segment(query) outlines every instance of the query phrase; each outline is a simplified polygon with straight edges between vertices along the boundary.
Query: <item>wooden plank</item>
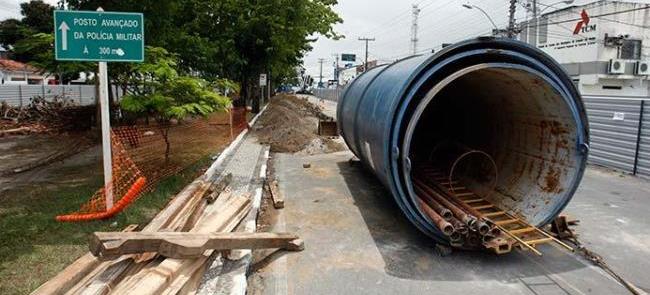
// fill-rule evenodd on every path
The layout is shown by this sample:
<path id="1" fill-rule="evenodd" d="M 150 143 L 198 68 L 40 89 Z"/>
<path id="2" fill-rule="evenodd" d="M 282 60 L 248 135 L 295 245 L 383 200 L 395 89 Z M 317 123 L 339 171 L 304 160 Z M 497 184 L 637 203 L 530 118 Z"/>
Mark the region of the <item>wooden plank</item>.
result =
<path id="1" fill-rule="evenodd" d="M 497 211 L 495 212 L 484 213 L 483 216 L 484 217 L 491 217 L 505 215 L 505 211 Z M 494 223 L 498 225 L 504 225 L 498 223 L 498 221 Z M 506 224 L 508 223 L 503 223 Z"/>
<path id="2" fill-rule="evenodd" d="M 58 273 L 55 277 L 49 280 L 31 293 L 32 294 L 63 294 L 71 288 L 95 269 L 103 262 L 99 260 L 90 252 L 85 254 L 68 266 L 62 271 Z M 138 225 L 136 224 L 132 224 L 123 229 L 123 231 L 132 231 L 136 229 Z"/>
<path id="3" fill-rule="evenodd" d="M 488 205 L 471 206 L 476 210 L 480 210 L 485 209 L 492 208 L 495 206 L 491 204 L 486 204 Z M 485 213 L 482 214 L 485 215 Z"/>
<path id="4" fill-rule="evenodd" d="M 160 294 L 171 284 L 184 285 L 183 281 L 187 281 L 191 278 L 185 274 L 192 273 L 204 264 L 212 253 L 212 250 L 206 250 L 203 255 L 198 258 L 190 259 L 178 259 L 170 258 L 166 259 L 156 266 L 149 269 L 139 277 L 137 283 L 133 284 L 133 288 L 124 291 L 123 294 Z M 200 233 L 219 232 L 230 232 L 250 210 L 251 205 L 250 197 L 236 196 L 225 203 L 223 207 L 200 221 L 200 223 L 191 231 Z"/>
<path id="5" fill-rule="evenodd" d="M 476 199 L 474 199 L 466 200 L 462 201 L 465 202 L 467 204 L 476 203 L 485 201 L 484 199 L 480 198 Z"/>
<path id="6" fill-rule="evenodd" d="M 71 264 L 53 278 L 46 282 L 30 294 L 64 294 L 64 292 L 72 287 L 102 262 L 90 253 L 87 253 Z"/>
<path id="7" fill-rule="evenodd" d="M 519 222 L 519 220 L 515 219 L 509 219 L 505 220 L 502 220 L 493 222 L 495 223 L 495 224 L 500 226 L 503 225 L 509 224 L 512 223 Z"/>
<path id="8" fill-rule="evenodd" d="M 207 250 L 258 249 L 278 248 L 293 251 L 303 250 L 302 242 L 297 235 L 289 233 L 273 233 L 269 232 L 251 233 L 245 232 L 211 233 L 163 232 L 137 232 L 131 233 L 109 232 L 95 232 L 90 241 L 91 252 L 98 257 L 114 257 L 129 254 L 148 252 L 155 252 L 166 257 L 175 258 L 194 258 L 200 256 Z"/>
<path id="9" fill-rule="evenodd" d="M 471 196 L 475 195 L 474 193 L 470 192 L 467 192 L 463 193 L 456 193 L 455 195 L 456 197 Z"/>
<path id="10" fill-rule="evenodd" d="M 537 244 L 549 242 L 554 240 L 551 238 L 546 237 L 544 238 L 532 240 L 524 240 L 525 243 L 532 246 Z"/>
<path id="11" fill-rule="evenodd" d="M 282 194 L 280 193 L 277 180 L 275 180 L 268 184 L 269 190 L 270 191 L 274 206 L 277 209 L 284 208 L 284 199 Z"/>
<path id="12" fill-rule="evenodd" d="M 208 191 L 212 183 L 202 177 L 197 179 L 187 186 L 160 212 L 156 216 L 143 230 L 143 232 L 152 232 L 162 230 L 181 230 L 189 220 L 190 214 L 199 204 L 202 200 L 202 196 Z M 99 295 L 106 294 L 122 281 L 126 276 L 125 274 L 132 269 L 142 267 L 149 261 L 156 257 L 156 253 L 145 253 L 138 255 L 129 255 L 122 258 L 112 261 L 105 271 L 93 278 L 86 289 L 82 290 L 81 294 L 90 295 Z"/>
<path id="13" fill-rule="evenodd" d="M 534 227 L 525 227 L 523 228 L 511 230 L 507 230 L 511 233 L 514 234 L 519 234 L 526 233 L 534 231 L 536 231 L 536 228 Z"/>

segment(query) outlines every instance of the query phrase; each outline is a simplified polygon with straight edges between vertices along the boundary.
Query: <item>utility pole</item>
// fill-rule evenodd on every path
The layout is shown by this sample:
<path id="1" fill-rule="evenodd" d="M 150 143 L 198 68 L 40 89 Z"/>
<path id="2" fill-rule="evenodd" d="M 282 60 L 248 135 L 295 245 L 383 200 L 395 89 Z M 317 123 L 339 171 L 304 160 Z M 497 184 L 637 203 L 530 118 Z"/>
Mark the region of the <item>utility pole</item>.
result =
<path id="1" fill-rule="evenodd" d="M 375 41 L 375 38 L 371 38 L 361 37 L 363 38 L 358 38 L 359 41 L 365 41 L 365 57 L 364 68 L 364 72 L 368 70 L 368 45 L 369 41 Z"/>
<path id="2" fill-rule="evenodd" d="M 421 10 L 422 9 L 419 9 L 417 4 L 413 4 L 412 7 L 412 17 L 411 38 L 411 52 L 414 56 L 417 52 L 417 44 L 418 40 L 417 36 L 418 28 L 418 17 Z"/>
<path id="3" fill-rule="evenodd" d="M 319 79 L 318 88 L 322 88 L 323 84 L 322 82 L 323 74 L 323 64 L 325 60 L 326 59 L 320 58 L 319 57 L 318 61 L 320 65 L 320 70 Z"/>
<path id="4" fill-rule="evenodd" d="M 334 80 L 336 80 L 337 87 L 339 83 L 339 54 L 337 53 L 331 55 L 335 57 L 334 70 Z"/>
<path id="5" fill-rule="evenodd" d="M 532 0 L 532 5 L 533 23 L 534 21 L 533 27 L 535 31 L 534 35 L 533 33 L 534 39 L 532 43 L 531 40 L 528 40 L 528 43 L 534 46 L 537 46 L 537 34 L 538 26 L 537 28 L 538 23 L 537 16 L 537 0 Z"/>
<path id="6" fill-rule="evenodd" d="M 508 25 L 507 34 L 508 38 L 514 38 L 516 29 L 515 28 L 515 20 L 516 4 L 517 0 L 510 0 L 509 13 L 509 21 Z"/>

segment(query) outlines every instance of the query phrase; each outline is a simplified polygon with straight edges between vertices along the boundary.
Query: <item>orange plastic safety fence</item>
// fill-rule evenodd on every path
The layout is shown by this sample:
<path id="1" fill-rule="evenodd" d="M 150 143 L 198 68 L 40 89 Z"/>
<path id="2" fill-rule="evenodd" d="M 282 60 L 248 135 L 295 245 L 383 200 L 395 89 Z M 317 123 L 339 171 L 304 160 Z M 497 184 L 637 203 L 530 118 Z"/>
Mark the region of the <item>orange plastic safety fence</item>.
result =
<path id="1" fill-rule="evenodd" d="M 121 141 L 114 132 L 111 132 L 112 154 L 112 170 L 113 176 L 111 184 L 113 193 L 114 202 L 114 206 L 107 210 L 105 192 L 105 188 L 101 188 L 91 197 L 89 201 L 82 205 L 79 211 L 70 214 L 57 216 L 57 221 L 83 221 L 109 218 L 122 210 L 139 196 L 145 185 L 146 179 L 138 167 L 131 159 Z"/>
<path id="2" fill-rule="evenodd" d="M 231 135 L 236 136 L 242 131 L 248 128 L 247 109 L 244 107 L 234 107 L 230 109 L 231 123 Z"/>
<path id="3" fill-rule="evenodd" d="M 214 114 L 208 118 L 197 118 L 162 126 L 154 123 L 148 124 L 144 122 L 131 126 L 114 127 L 111 132 L 113 163 L 112 167 L 113 175 L 112 186 L 113 190 L 114 206 L 107 210 L 105 192 L 104 188 L 99 189 L 86 203 L 82 205 L 79 211 L 66 215 L 57 216 L 57 221 L 83 221 L 110 218 L 121 211 L 140 196 L 143 192 L 153 189 L 159 181 L 184 169 L 208 155 L 215 152 L 232 140 L 232 136 L 237 134 L 248 127 L 245 108 L 231 110 L 227 113 Z"/>

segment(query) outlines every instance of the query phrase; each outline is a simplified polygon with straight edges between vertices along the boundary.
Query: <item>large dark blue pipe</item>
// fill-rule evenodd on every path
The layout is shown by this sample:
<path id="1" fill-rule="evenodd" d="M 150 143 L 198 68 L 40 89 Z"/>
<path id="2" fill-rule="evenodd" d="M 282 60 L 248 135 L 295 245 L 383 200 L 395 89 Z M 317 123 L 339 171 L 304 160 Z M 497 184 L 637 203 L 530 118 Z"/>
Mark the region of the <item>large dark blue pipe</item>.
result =
<path id="1" fill-rule="evenodd" d="M 588 131 L 587 118 L 581 98 L 572 81 L 558 63 L 541 51 L 522 42 L 496 38 L 479 38 L 452 45 L 435 54 L 412 56 L 393 63 L 372 68 L 349 83 L 338 104 L 337 117 L 341 134 L 352 151 L 379 179 L 391 192 L 397 204 L 411 222 L 424 233 L 440 241 L 447 241 L 431 221 L 422 214 L 416 206 L 410 177 L 412 139 L 427 133 L 417 121 L 426 116 L 427 105 L 436 101 L 437 96 L 445 86 L 453 85 L 455 79 L 474 89 L 481 88 L 481 80 L 515 86 L 494 92 L 513 104 L 510 108 L 514 114 L 508 114 L 508 108 L 504 105 L 504 119 L 501 124 L 506 133 L 500 141 L 485 143 L 485 148 L 491 147 L 503 178 L 499 180 L 499 189 L 495 198 L 513 194 L 508 198 L 504 197 L 502 205 L 520 213 L 537 225 L 548 223 L 566 206 L 578 186 L 585 168 L 588 148 Z M 561 138 L 548 134 L 543 116 L 563 127 Z M 530 127 L 503 127 L 526 120 L 520 113 L 528 110 L 539 110 L 530 114 Z M 559 174 L 560 188 L 552 187 L 544 180 L 550 173 Z M 535 141 L 527 132 L 541 133 L 539 152 Z M 485 96 L 483 104 L 494 105 L 486 93 L 476 92 L 476 96 Z M 531 97 L 522 94 L 522 89 L 529 87 Z M 526 176 L 517 176 L 520 170 L 530 170 Z M 456 89 L 454 93 L 462 95 L 464 89 Z M 500 153 L 499 149 L 512 151 Z M 501 121 L 497 116 L 494 121 Z"/>

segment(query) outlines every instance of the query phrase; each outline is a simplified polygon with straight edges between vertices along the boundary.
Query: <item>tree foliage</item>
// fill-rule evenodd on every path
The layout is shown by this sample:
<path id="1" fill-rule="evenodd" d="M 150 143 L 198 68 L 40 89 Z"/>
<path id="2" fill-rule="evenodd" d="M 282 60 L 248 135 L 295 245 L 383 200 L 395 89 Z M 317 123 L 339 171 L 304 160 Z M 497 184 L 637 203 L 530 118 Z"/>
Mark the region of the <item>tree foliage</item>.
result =
<path id="1" fill-rule="evenodd" d="M 123 109 L 131 112 L 144 114 L 154 117 L 159 123 L 164 124 L 171 119 L 182 119 L 192 116 L 206 116 L 213 112 L 226 109 L 231 101 L 224 95 L 215 91 L 208 82 L 202 79 L 188 76 L 181 76 L 175 69 L 177 57 L 163 48 L 153 47 L 147 47 L 145 63 L 133 64 L 129 75 L 123 79 L 128 80 L 133 87 L 130 94 L 124 96 L 121 103 Z"/>
<path id="2" fill-rule="evenodd" d="M 295 76 L 295 67 L 301 64 L 304 53 L 311 49 L 310 43 L 316 40 L 316 36 L 323 36 L 329 38 L 342 38 L 333 29 L 333 25 L 343 21 L 331 8 L 338 2 L 334 0 L 173 0 L 165 1 L 147 0 L 68 0 L 69 6 L 75 9 L 93 10 L 100 6 L 108 11 L 128 11 L 143 12 L 145 16 L 145 39 L 148 45 L 164 48 L 178 55 L 177 67 L 180 72 L 197 74 L 206 79 L 225 78 L 238 81 L 241 86 L 242 96 L 248 98 L 259 74 L 269 72 L 274 81 L 280 81 Z"/>
<path id="3" fill-rule="evenodd" d="M 34 33 L 49 33 L 53 32 L 53 15 L 54 7 L 40 0 L 32 0 L 29 2 L 25 2 L 20 4 L 21 10 L 21 14 L 24 16 L 21 22 L 22 25 L 34 31 Z"/>
<path id="4" fill-rule="evenodd" d="M 251 98 L 260 73 L 269 73 L 273 81 L 278 82 L 295 77 L 295 68 L 300 65 L 305 53 L 311 49 L 311 43 L 319 37 L 343 38 L 334 31 L 333 26 L 343 21 L 333 10 L 336 0 L 154 0 L 67 0 L 68 8 L 78 10 L 95 10 L 100 7 L 107 11 L 143 12 L 145 17 L 145 41 L 148 46 L 164 48 L 175 55 L 175 70 L 181 75 L 199 76 L 210 81 L 226 78 L 238 82 L 242 98 Z M 19 22 L 7 20 L 0 24 L 0 42 L 15 44 L 37 33 L 52 33 L 51 7 L 39 0 L 33 0 L 21 7 L 24 18 Z M 113 81 L 124 82 L 125 77 L 132 77 L 133 67 L 121 64 L 112 64 L 109 72 Z M 23 51 L 22 59 L 27 60 L 33 58 L 28 51 Z"/>
<path id="5" fill-rule="evenodd" d="M 16 56 L 28 57 L 29 63 L 47 73 L 52 73 L 58 76 L 64 83 L 78 78 L 80 72 L 89 72 L 95 69 L 95 64 L 78 62 L 60 62 L 55 60 L 53 46 L 54 42 L 54 38 L 53 34 L 41 33 L 36 33 L 20 40 L 15 43 L 13 50 Z"/>
<path id="6" fill-rule="evenodd" d="M 123 110 L 148 117 L 153 117 L 157 122 L 166 145 L 166 159 L 168 159 L 170 146 L 168 138 L 171 119 L 181 120 L 191 117 L 206 116 L 214 112 L 226 109 L 230 104 L 230 99 L 222 93 L 215 91 L 211 84 L 200 78 L 179 75 L 175 69 L 177 57 L 162 48 L 154 47 L 146 47 L 146 57 L 144 63 L 132 64 L 132 69 L 124 72 L 129 72 L 123 79 L 132 85 L 131 93 L 124 96 L 120 103 Z"/>

